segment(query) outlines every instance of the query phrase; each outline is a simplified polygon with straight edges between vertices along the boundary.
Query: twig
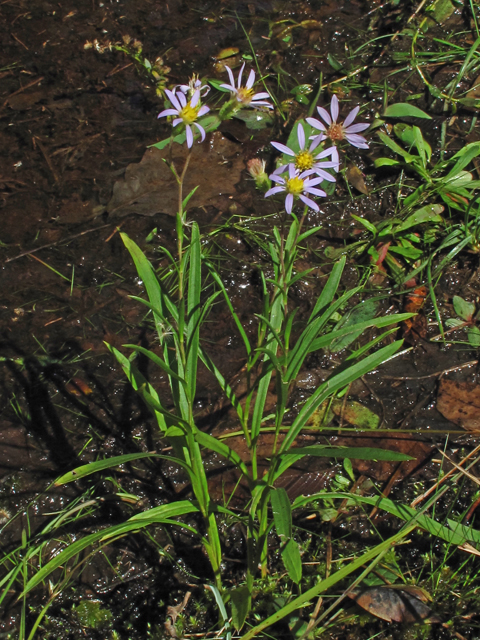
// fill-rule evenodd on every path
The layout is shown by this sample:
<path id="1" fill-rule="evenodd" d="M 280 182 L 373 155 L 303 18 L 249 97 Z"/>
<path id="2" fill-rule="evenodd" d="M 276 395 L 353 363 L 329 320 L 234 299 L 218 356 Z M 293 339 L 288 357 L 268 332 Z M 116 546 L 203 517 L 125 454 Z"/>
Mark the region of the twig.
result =
<path id="1" fill-rule="evenodd" d="M 422 495 L 417 497 L 410 505 L 413 509 L 414 508 L 432 493 L 438 489 L 442 483 L 443 483 L 455 473 L 455 469 L 452 469 L 448 472 L 428 490 Z M 473 450 L 464 458 L 460 462 L 459 466 L 463 465 L 466 461 L 477 454 L 480 450 L 480 445 Z M 467 469 L 468 470 L 478 462 L 475 459 Z"/>
<path id="2" fill-rule="evenodd" d="M 106 224 L 99 227 L 92 228 L 71 236 L 67 238 L 38 247 L 21 253 L 16 256 L 7 259 L 4 263 L 9 263 L 22 257 L 30 255 L 35 253 L 41 250 L 62 244 L 70 242 L 72 240 L 82 236 L 91 232 L 97 231 L 110 226 L 110 224 Z"/>
<path id="3" fill-rule="evenodd" d="M 472 360 L 474 361 L 469 361 L 460 365 L 457 365 L 444 370 L 438 371 L 427 375 L 421 376 L 394 376 L 384 375 L 383 377 L 384 379 L 399 380 L 421 380 L 439 376 L 468 367 L 478 364 L 479 360 Z"/>
<path id="4" fill-rule="evenodd" d="M 9 99 L 16 95 L 17 95 L 22 92 L 34 85 L 39 83 L 44 79 L 43 75 L 42 77 L 36 79 L 36 80 L 32 81 L 21 87 L 21 88 L 9 95 L 3 104 L 3 106 L 7 106 Z"/>
<path id="5" fill-rule="evenodd" d="M 11 34 L 14 39 L 20 44 L 28 51 L 29 51 L 29 49 L 16 35 L 12 32 Z"/>
<path id="6" fill-rule="evenodd" d="M 53 176 L 55 182 L 58 183 L 59 181 L 59 177 L 51 160 L 47 153 L 45 148 L 42 143 L 38 137 L 34 136 L 33 139 L 34 145 L 37 144 Z"/>

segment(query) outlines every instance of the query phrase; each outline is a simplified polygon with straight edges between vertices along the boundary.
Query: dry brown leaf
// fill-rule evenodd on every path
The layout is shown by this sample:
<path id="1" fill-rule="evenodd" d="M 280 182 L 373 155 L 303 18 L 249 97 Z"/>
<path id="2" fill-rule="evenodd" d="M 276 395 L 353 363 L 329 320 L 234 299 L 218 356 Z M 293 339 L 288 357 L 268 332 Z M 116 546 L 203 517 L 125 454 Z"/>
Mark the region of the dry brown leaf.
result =
<path id="1" fill-rule="evenodd" d="M 140 163 L 128 165 L 124 179 L 116 182 L 113 189 L 113 195 L 107 207 L 108 214 L 122 216 L 134 213 L 149 216 L 161 213 L 175 216 L 178 208 L 178 187 L 174 176 L 164 160 L 168 158 L 170 152 L 168 148 L 161 150 L 152 147 L 146 151 Z M 183 196 L 186 197 L 195 187 L 199 187 L 189 203 L 189 207 L 198 207 L 212 205 L 220 208 L 225 207 L 229 196 L 235 193 L 235 184 L 240 181 L 241 172 L 245 167 L 241 146 L 223 137 L 221 133 L 215 132 L 202 144 L 194 143 L 190 160 L 183 188 Z M 174 163 L 178 173 L 181 173 L 188 151 L 186 145 L 174 144 L 172 148 Z"/>
<path id="2" fill-rule="evenodd" d="M 437 399 L 437 410 L 446 418 L 452 422 L 468 431 L 476 432 L 480 431 L 480 385 L 474 383 L 464 382 L 458 382 L 443 378 L 440 382 Z"/>
<path id="3" fill-rule="evenodd" d="M 440 623 L 441 621 L 424 602 L 429 599 L 423 589 L 406 585 L 390 585 L 369 588 L 364 590 L 356 590 L 349 592 L 348 596 L 364 609 L 373 615 L 388 622 L 411 623 L 421 622 Z"/>
<path id="4" fill-rule="evenodd" d="M 347 180 L 360 192 L 366 195 L 369 195 L 369 192 L 364 180 L 363 174 L 357 166 L 353 165 L 348 168 L 346 174 Z"/>

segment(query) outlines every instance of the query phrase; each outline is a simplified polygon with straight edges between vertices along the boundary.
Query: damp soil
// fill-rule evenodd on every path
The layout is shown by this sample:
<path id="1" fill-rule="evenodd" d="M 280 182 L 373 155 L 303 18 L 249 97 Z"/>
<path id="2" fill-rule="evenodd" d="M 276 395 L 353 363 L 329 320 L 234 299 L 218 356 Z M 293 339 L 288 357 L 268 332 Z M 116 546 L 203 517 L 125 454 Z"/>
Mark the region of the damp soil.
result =
<path id="1" fill-rule="evenodd" d="M 293 86 L 338 78 L 328 59 L 359 47 L 371 34 L 394 34 L 403 15 L 395 4 L 355 0 L 292 3 L 284 0 L 211 1 L 171 0 L 61 0 L 7 0 L 0 3 L 0 365 L 0 519 L 19 514 L 2 533 L 5 549 L 15 548 L 24 530 L 34 531 L 88 488 L 82 484 L 52 489 L 50 484 L 63 472 L 100 457 L 165 448 L 148 413 L 128 385 L 105 343 L 153 345 L 153 334 L 143 307 L 129 297 L 144 292 L 118 233 L 118 226 L 138 243 L 161 269 L 161 246 L 175 248 L 174 206 L 164 201 L 161 191 L 133 207 L 125 194 L 137 178 L 148 180 L 162 164 L 147 147 L 168 135 L 168 127 L 156 118 L 163 105 L 150 78 L 127 55 L 106 49 L 102 54 L 84 44 L 118 42 L 127 35 L 142 42 L 144 55 L 153 61 L 160 56 L 168 68 L 168 86 L 183 82 L 194 73 L 221 78 L 216 59 L 223 49 L 234 47 L 247 54 L 253 46 L 260 68 L 279 81 L 272 89 L 289 102 L 289 122 L 305 114 L 305 107 L 291 99 Z M 148 541 L 136 535 L 91 558 L 81 576 L 59 597 L 49 611 L 43 633 L 46 638 L 105 637 L 105 627 L 95 631 L 75 611 L 82 599 L 98 601 L 113 614 L 116 637 L 162 637 L 167 606 L 181 603 L 186 591 L 210 577 L 203 557 L 185 534 L 156 532 Z M 431 342 L 437 330 L 432 321 L 425 336 L 410 342 L 412 349 L 352 386 L 350 396 L 378 414 L 384 434 L 375 441 L 409 439 L 425 452 L 420 464 L 397 477 L 396 490 L 408 495 L 414 483 L 437 475 L 431 452 L 449 436 L 449 447 L 473 448 L 475 440 L 436 409 L 439 376 L 449 369 L 452 381 L 475 382 L 478 355 L 468 347 Z M 191 214 L 206 232 L 236 216 L 270 217 L 256 227 L 267 231 L 282 221 L 274 204 L 260 199 L 246 173 L 246 162 L 253 157 L 270 158 L 271 129 L 251 133 L 242 122 L 230 121 L 200 149 L 191 164 L 209 193 L 192 204 Z M 324 249 L 341 247 L 354 231 L 351 214 L 367 216 L 373 223 L 392 214 L 394 193 L 371 190 L 366 198 L 340 184 L 336 197 L 322 203 L 321 213 L 308 216 L 307 225 L 322 224 L 322 231 L 311 239 L 302 269 L 314 269 L 310 278 L 298 283 L 291 298 L 301 317 L 307 314 L 331 267 Z M 184 476 L 167 465 L 150 462 L 125 469 L 113 479 L 99 480 L 90 490 L 102 503 L 79 533 L 71 524 L 71 541 L 92 528 L 123 521 L 132 511 L 164 503 L 188 492 Z M 266 256 L 232 223 L 212 242 L 231 299 L 250 332 L 255 332 L 254 312 L 261 312 L 259 266 L 268 274 Z M 219 305 L 206 328 L 205 340 L 227 379 L 238 381 L 245 357 L 226 310 Z M 358 89 L 346 97 L 354 104 L 370 101 L 372 120 L 383 94 L 375 90 L 395 66 L 390 55 L 376 45 L 360 60 L 366 68 L 358 75 Z M 479 296 L 478 260 L 472 255 L 445 271 L 437 288 L 442 312 L 452 316 L 452 295 Z M 232 428 L 229 410 L 219 397 L 213 380 L 203 371 L 199 382 L 197 406 L 201 427 L 215 431 Z M 297 383 L 292 404 L 300 403 L 337 363 L 337 355 L 313 353 Z M 327 486 L 337 471 L 336 467 L 295 468 L 284 484 L 292 497 Z M 15 637 L 21 611 L 13 594 L 1 610 L 0 638 Z M 413 93 L 419 94 L 418 106 L 427 108 L 418 76 L 399 74 L 392 92 L 398 102 Z M 347 158 L 364 172 L 369 186 L 388 178 L 373 172 L 373 155 L 352 151 Z M 472 113 L 461 113 L 450 132 L 453 149 L 468 139 Z M 242 531 L 229 530 L 224 539 L 233 565 L 242 561 Z M 211 459 L 212 490 L 238 481 Z M 354 471 L 386 484 L 396 469 L 365 466 Z M 402 311 L 404 299 L 396 294 L 382 300 L 378 312 Z M 358 285 L 362 265 L 348 263 L 342 286 Z M 166 379 L 142 363 L 152 382 L 166 395 Z M 331 442 L 345 443 L 351 436 L 340 412 L 335 425 L 345 428 Z M 118 489 L 138 500 L 133 506 L 113 500 Z M 429 135 L 437 136 L 444 117 L 439 110 L 430 126 Z M 210 161 L 228 168 L 223 174 L 204 170 Z M 448 28 L 457 29 L 465 18 L 458 10 Z M 215 623 L 213 608 L 204 615 L 203 628 Z M 31 602 L 35 608 L 46 602 L 41 592 Z M 281 120 L 273 124 L 275 135 L 284 136 Z M 306 24 L 285 33 L 283 24 Z M 365 524 L 358 523 L 358 535 L 369 535 Z M 241 566 L 231 574 L 233 584 L 241 575 Z M 423 433 L 396 437 L 395 431 Z M 399 38 L 396 52 L 406 46 Z M 159 551 L 170 547 L 169 558 Z M 425 316 L 434 317 L 427 304 Z"/>

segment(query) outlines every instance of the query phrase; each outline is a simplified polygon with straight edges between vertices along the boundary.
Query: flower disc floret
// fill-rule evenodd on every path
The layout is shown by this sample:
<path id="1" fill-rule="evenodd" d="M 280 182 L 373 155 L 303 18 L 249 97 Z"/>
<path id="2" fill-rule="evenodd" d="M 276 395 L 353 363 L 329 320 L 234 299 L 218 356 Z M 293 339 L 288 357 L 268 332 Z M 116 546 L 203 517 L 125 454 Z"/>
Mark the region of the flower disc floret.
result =
<path id="1" fill-rule="evenodd" d="M 295 197 L 299 197 L 303 193 L 304 185 L 304 180 L 298 176 L 294 176 L 294 177 L 286 180 L 285 185 L 285 189 L 287 193 L 291 194 Z"/>
<path id="2" fill-rule="evenodd" d="M 353 124 L 354 121 L 359 111 L 360 107 L 355 107 L 347 116 L 343 123 L 337 123 L 339 112 L 339 105 L 337 96 L 333 95 L 330 107 L 330 113 L 322 107 L 317 107 L 318 112 L 323 121 L 313 118 L 307 118 L 306 121 L 314 128 L 319 130 L 335 144 L 345 139 L 350 144 L 358 148 L 369 149 L 368 144 L 365 138 L 358 133 L 365 130 L 370 126 L 368 123 L 361 123 Z"/>
<path id="3" fill-rule="evenodd" d="M 196 89 L 190 101 L 189 102 L 183 92 L 176 94 L 175 90 L 171 91 L 167 89 L 165 92 L 172 106 L 172 107 L 161 112 L 157 117 L 177 116 L 171 124 L 175 127 L 182 122 L 185 126 L 185 130 L 188 149 L 192 146 L 194 137 L 191 125 L 195 126 L 200 133 L 202 142 L 205 138 L 205 131 L 201 125 L 195 120 L 204 115 L 210 110 L 209 107 L 200 103 L 200 90 Z"/>

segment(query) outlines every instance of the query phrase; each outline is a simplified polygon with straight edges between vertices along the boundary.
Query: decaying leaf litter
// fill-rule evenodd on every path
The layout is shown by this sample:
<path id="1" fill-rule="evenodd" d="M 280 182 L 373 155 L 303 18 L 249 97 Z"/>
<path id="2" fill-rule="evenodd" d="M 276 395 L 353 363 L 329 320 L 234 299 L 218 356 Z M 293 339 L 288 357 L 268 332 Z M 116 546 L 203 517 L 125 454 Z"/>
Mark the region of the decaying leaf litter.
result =
<path id="1" fill-rule="evenodd" d="M 443 136 L 448 155 L 479 139 L 475 125 L 475 64 L 459 77 L 463 64 L 475 62 L 475 4 L 425 3 L 407 8 L 393 3 L 300 4 L 292 11 L 289 3 L 204 4 L 203 10 L 180 3 L 72 7 L 8 2 L 0 6 L 2 26 L 1 193 L 3 220 L 2 323 L 3 371 L 2 466 L 5 521 L 32 502 L 27 521 L 31 531 L 44 526 L 46 517 L 80 495 L 84 488 L 47 491 L 38 501 L 33 498 L 63 472 L 97 457 L 154 449 L 156 437 L 146 413 L 113 366 L 102 341 L 117 345 L 151 339 L 143 311 L 128 297 L 142 292 L 115 232 L 117 225 L 144 246 L 173 245 L 176 234 L 170 208 L 122 200 L 116 211 L 115 197 L 153 153 L 145 148 L 166 135 L 156 116 L 163 106 L 151 79 L 124 54 L 94 51 L 111 39 L 119 42 L 127 34 L 142 41 L 146 57 L 162 56 L 168 84 L 180 82 L 194 71 L 211 78 L 222 75 L 215 60 L 231 49 L 227 62 L 234 67 L 253 51 L 271 90 L 284 103 L 283 114 L 289 123 L 305 115 L 308 99 L 322 73 L 324 105 L 332 94 L 365 106 L 372 124 L 388 103 L 412 103 L 434 117 L 421 129 L 437 155 L 436 141 Z M 320 424 L 334 426 L 335 438 L 358 438 L 366 423 L 391 435 L 393 431 L 430 431 L 419 446 L 440 446 L 457 463 L 476 443 L 463 434 L 476 419 L 460 420 L 443 408 L 448 398 L 458 416 L 475 407 L 476 365 L 475 319 L 453 297 L 475 304 L 478 286 L 476 248 L 472 242 L 437 274 L 434 286 L 440 317 L 467 321 L 468 327 L 451 326 L 446 341 L 465 343 L 454 347 L 440 340 L 431 298 L 423 297 L 419 321 L 410 332 L 410 352 L 353 384 L 345 396 L 324 409 Z M 162 634 L 165 608 L 182 603 L 191 574 L 201 574 L 202 564 L 184 534 L 170 541 L 155 539 L 146 551 L 144 541 L 133 539 L 103 556 L 96 555 L 80 579 L 49 611 L 44 621 L 46 637 L 96 636 L 110 624 L 120 636 Z M 298 283 L 293 302 L 304 315 L 332 266 L 327 256 L 360 238 L 365 250 L 350 254 L 344 287 L 356 286 L 369 266 L 368 246 L 378 269 L 354 302 L 362 307 L 368 298 L 375 314 L 407 304 L 394 279 L 407 268 L 408 252 L 392 255 L 389 237 L 373 244 L 358 217 L 375 225 L 395 217 L 398 189 L 392 169 L 375 170 L 376 147 L 368 156 L 349 151 L 347 180 L 311 223 L 322 221 L 322 232 L 310 240 L 304 267 L 314 269 L 309 279 Z M 219 201 L 207 195 L 191 213 L 206 230 L 230 220 L 210 241 L 225 263 L 226 278 L 236 304 L 247 315 L 259 309 L 257 269 L 266 256 L 238 223 L 241 217 L 275 215 L 276 207 L 259 200 L 243 168 L 257 153 L 269 158 L 270 134 L 263 129 L 253 137 L 242 123 L 232 121 L 222 130 L 225 166 L 235 174 Z M 135 466 L 113 477 L 125 495 L 124 507 L 137 498 L 153 505 L 188 489 L 180 472 L 165 465 Z M 476 628 L 473 600 L 446 604 L 440 586 L 465 561 L 461 556 L 443 569 L 434 610 L 446 624 L 456 614 L 455 629 L 467 638 Z M 241 380 L 241 352 L 224 311 L 217 309 L 211 339 L 232 380 Z M 294 405 L 319 384 L 343 351 L 315 354 L 298 379 Z M 343 513 L 320 512 L 336 540 L 349 528 L 367 543 L 370 535 L 368 520 L 345 505 Z M 198 410 L 205 424 L 225 425 L 229 407 L 213 396 L 213 384 L 206 374 L 198 391 Z M 438 462 L 429 462 L 408 482 L 390 487 L 404 503 L 431 485 L 438 472 Z M 368 464 L 351 469 L 358 486 L 371 476 L 383 490 L 391 479 L 405 479 L 403 471 Z M 403 580 L 426 580 L 418 542 L 402 564 L 400 547 L 388 566 L 400 564 Z M 97 527 L 120 518 L 122 506 L 107 505 L 112 481 L 103 480 L 94 488 L 106 505 L 93 516 Z M 348 470 L 339 465 L 307 469 L 313 479 L 348 486 Z M 3 629 L 9 634 L 21 621 L 20 609 L 11 593 L 3 603 Z M 151 570 L 155 544 L 173 544 L 176 564 L 163 562 Z M 75 612 L 89 599 L 102 602 L 102 610 L 113 611 L 114 623 L 105 615 L 82 616 Z M 13 549 L 27 524 L 23 515 L 4 530 Z M 350 633 L 347 608 L 328 631 L 333 638 Z M 241 531 L 226 536 L 236 561 L 241 559 Z M 213 621 L 207 606 L 195 622 L 203 632 Z M 351 541 L 334 542 L 336 554 L 356 553 Z M 328 567 L 328 544 L 318 544 L 318 555 Z M 384 514 L 375 516 L 376 527 L 392 526 Z M 318 515 L 309 531 L 323 539 Z M 473 502 L 464 496 L 455 509 L 467 511 Z M 291 484 L 304 479 L 306 469 L 299 469 Z M 297 495 L 319 490 L 302 484 Z M 161 391 L 166 381 L 156 374 L 155 384 Z M 447 446 L 437 432 L 450 433 Z M 285 628 L 278 631 L 285 638 L 295 634 Z M 463 570 L 465 585 L 474 569 Z M 85 42 L 100 44 L 84 50 Z M 269 221 L 259 231 L 268 234 Z"/>

